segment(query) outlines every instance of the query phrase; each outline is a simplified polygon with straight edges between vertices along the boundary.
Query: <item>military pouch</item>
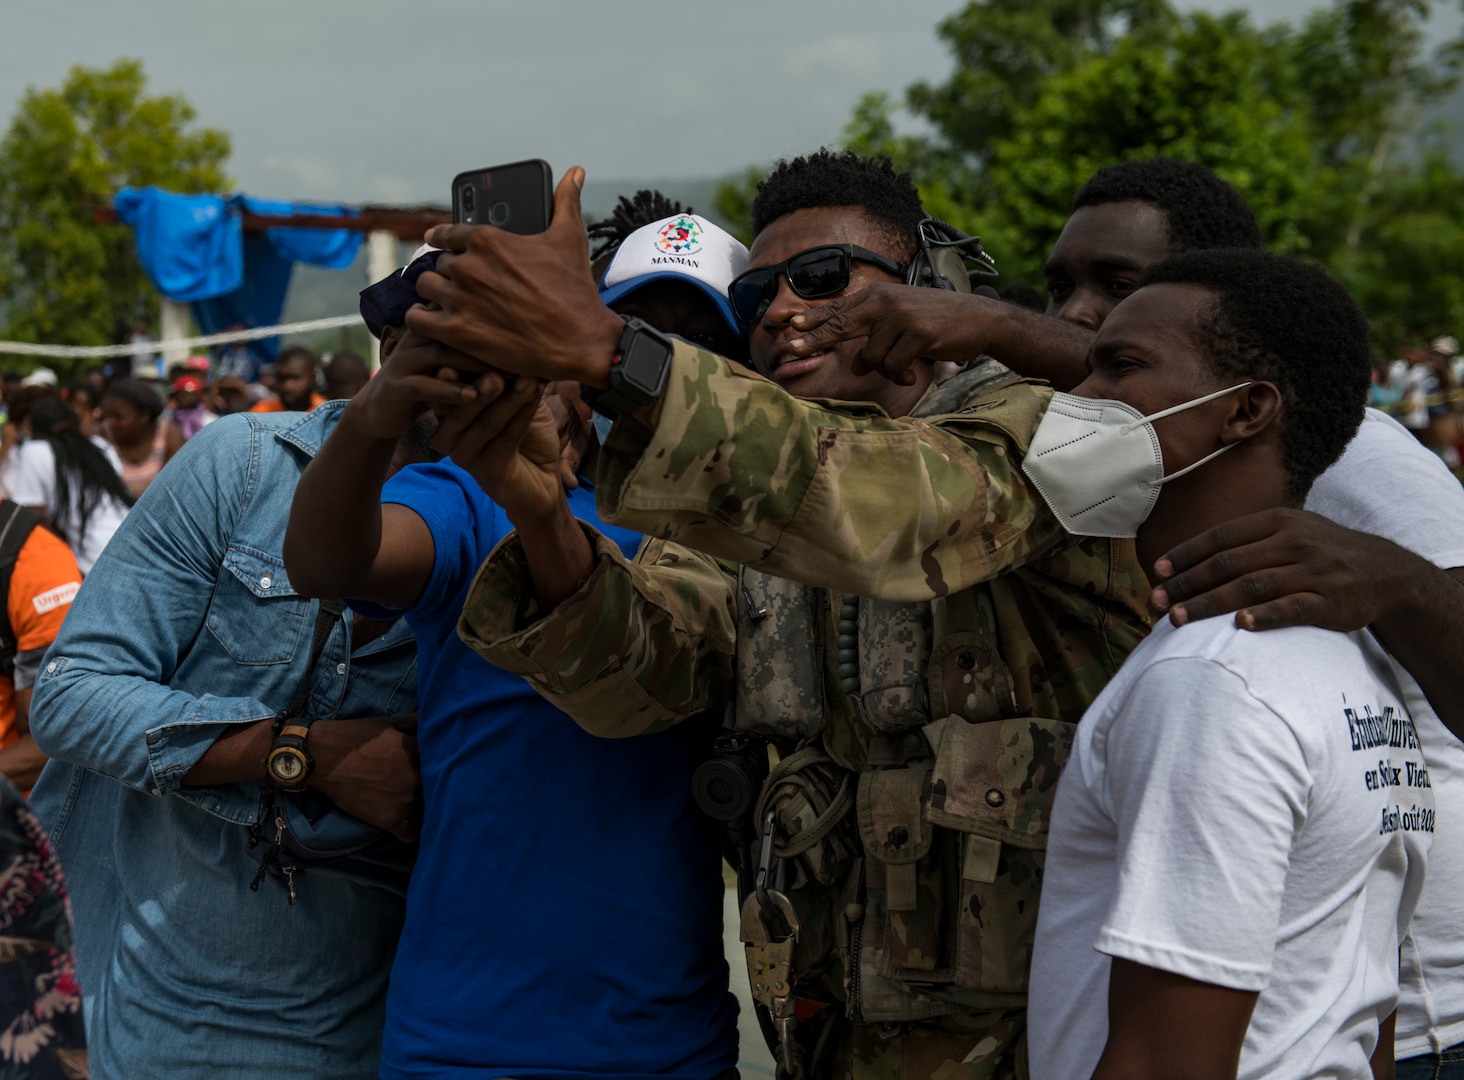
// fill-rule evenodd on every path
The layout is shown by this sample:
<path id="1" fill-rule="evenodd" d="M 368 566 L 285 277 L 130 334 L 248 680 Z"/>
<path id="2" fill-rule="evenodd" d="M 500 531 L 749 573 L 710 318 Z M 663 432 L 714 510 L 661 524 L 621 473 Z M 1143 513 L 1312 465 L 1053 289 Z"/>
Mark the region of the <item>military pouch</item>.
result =
<path id="1" fill-rule="evenodd" d="M 1076 727 L 1065 721 L 1026 717 L 971 724 L 954 717 L 944 722 L 932 771 L 925 819 L 958 835 L 960 878 L 950 889 L 956 903 L 953 952 L 954 984 L 960 988 L 995 993 L 1026 993 L 1053 797 Z"/>
<path id="2" fill-rule="evenodd" d="M 931 615 L 929 605 L 885 602 L 862 597 L 859 602 L 858 624 L 860 683 L 857 698 L 862 719 L 876 734 L 887 735 L 921 728 L 930 721 L 926 669 L 916 659 L 929 655 L 931 648 Z"/>
<path id="3" fill-rule="evenodd" d="M 924 810 L 933 762 L 928 758 L 899 767 L 871 770 L 860 776 L 857 817 L 866 856 L 866 871 L 874 903 L 867 915 L 866 934 L 875 936 L 880 955 L 879 968 L 881 976 L 912 982 L 945 981 L 949 978 L 940 932 L 945 906 L 941 859 L 931 857 L 936 829 L 925 819 Z"/>
<path id="4" fill-rule="evenodd" d="M 735 715 L 739 729 L 785 741 L 800 741 L 817 737 L 825 725 L 823 642 L 826 609 L 823 591 L 744 568 L 739 572 Z"/>
<path id="5" fill-rule="evenodd" d="M 957 716 L 972 725 L 1008 717 L 1016 710 L 1011 673 L 999 653 L 994 627 L 995 620 L 988 588 L 970 589 L 932 603 L 936 644 L 931 650 L 927 675 L 930 715 L 934 717 Z"/>

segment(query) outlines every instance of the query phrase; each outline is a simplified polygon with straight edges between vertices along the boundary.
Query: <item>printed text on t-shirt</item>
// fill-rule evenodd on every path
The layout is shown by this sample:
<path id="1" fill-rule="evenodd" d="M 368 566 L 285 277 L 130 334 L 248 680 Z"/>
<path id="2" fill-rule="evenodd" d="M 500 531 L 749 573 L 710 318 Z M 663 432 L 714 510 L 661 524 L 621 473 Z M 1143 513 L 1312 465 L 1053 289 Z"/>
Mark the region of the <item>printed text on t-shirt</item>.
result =
<path id="1" fill-rule="evenodd" d="M 1352 708 L 1346 707 L 1343 711 L 1347 721 L 1351 738 L 1351 749 L 1355 751 L 1384 747 L 1411 749 L 1419 749 L 1419 743 L 1412 719 L 1394 706 L 1384 706 L 1381 715 L 1374 714 L 1370 705 L 1363 705 L 1361 716 Z"/>

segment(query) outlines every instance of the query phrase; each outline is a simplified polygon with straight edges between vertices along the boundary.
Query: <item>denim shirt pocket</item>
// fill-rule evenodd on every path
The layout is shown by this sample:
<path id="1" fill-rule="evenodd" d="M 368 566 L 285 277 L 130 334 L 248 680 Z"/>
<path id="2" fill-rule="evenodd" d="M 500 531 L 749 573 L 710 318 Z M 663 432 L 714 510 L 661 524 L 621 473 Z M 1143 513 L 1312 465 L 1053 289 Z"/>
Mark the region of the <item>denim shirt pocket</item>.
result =
<path id="1" fill-rule="evenodd" d="M 243 665 L 268 665 L 289 664 L 295 656 L 313 602 L 297 593 L 291 586 L 281 556 L 235 544 L 226 552 L 205 622 L 208 630 L 236 663 Z"/>

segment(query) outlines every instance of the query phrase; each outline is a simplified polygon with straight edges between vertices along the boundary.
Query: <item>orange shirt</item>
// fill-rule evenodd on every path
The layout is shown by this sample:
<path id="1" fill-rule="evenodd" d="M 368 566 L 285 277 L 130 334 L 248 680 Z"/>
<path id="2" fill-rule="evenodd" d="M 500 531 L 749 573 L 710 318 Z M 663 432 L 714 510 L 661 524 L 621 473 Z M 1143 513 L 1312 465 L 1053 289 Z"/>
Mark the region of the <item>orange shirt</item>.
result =
<path id="1" fill-rule="evenodd" d="M 286 411 L 283 403 L 277 396 L 258 403 L 248 410 L 253 413 L 272 413 Z M 317 392 L 311 395 L 310 409 L 313 410 L 326 402 L 327 398 Z"/>
<path id="2" fill-rule="evenodd" d="M 65 543 L 43 526 L 36 526 L 20 549 L 12 574 L 7 608 L 16 643 L 17 655 L 43 650 L 54 641 L 82 580 L 74 555 Z M 14 679 L 0 677 L 0 747 L 18 742 L 20 736 L 16 728 Z"/>

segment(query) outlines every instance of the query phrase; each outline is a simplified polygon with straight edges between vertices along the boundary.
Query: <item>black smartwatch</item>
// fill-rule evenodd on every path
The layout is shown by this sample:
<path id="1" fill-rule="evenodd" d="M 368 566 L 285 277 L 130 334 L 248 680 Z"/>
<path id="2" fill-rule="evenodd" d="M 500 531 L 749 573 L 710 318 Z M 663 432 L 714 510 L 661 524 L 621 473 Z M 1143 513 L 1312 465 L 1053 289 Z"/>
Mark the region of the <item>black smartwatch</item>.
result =
<path id="1" fill-rule="evenodd" d="M 309 719 L 283 715 L 277 718 L 273 726 L 274 739 L 266 761 L 266 767 L 270 778 L 274 784 L 283 790 L 293 792 L 303 791 L 316 765 L 306 745 L 310 723 Z"/>
<path id="2" fill-rule="evenodd" d="M 625 317 L 626 327 L 619 340 L 609 376 L 610 386 L 606 391 L 586 386 L 582 389 L 584 397 L 598 413 L 615 418 L 652 404 L 660 398 L 668 375 L 673 349 L 671 340 L 638 318 Z"/>

